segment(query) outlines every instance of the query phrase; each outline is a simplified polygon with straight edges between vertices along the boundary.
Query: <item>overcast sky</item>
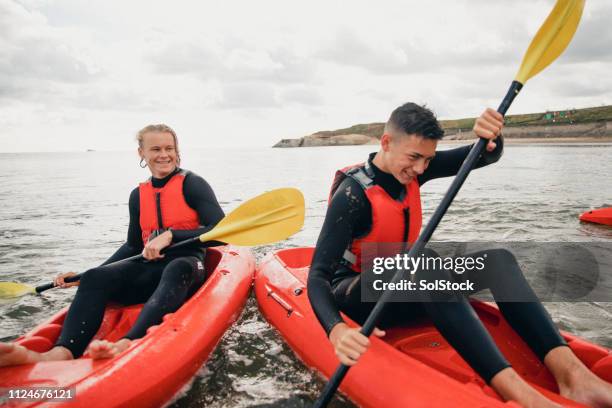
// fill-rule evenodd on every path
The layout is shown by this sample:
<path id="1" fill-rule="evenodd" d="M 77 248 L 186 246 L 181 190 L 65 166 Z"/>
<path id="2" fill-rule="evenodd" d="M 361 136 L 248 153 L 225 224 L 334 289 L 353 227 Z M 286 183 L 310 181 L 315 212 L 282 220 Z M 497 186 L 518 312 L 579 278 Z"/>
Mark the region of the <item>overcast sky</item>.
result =
<path id="1" fill-rule="evenodd" d="M 320 131 L 385 120 L 393 108 L 406 101 L 425 103 L 443 119 L 478 115 L 485 106 L 497 107 L 516 71 L 532 37 L 554 4 L 554 0 L 494 1 L 490 0 L 372 1 L 185 1 L 181 2 L 49 0 L 0 0 L 0 151 L 128 150 L 134 148 L 134 133 L 146 124 L 164 122 L 175 128 L 184 147 L 237 146 L 269 146 L 282 138 L 293 138 Z M 530 81 L 509 112 L 517 113 L 612 104 L 612 31 L 609 19 L 612 14 L 612 0 L 589 0 L 576 36 L 565 53 L 555 63 Z"/>

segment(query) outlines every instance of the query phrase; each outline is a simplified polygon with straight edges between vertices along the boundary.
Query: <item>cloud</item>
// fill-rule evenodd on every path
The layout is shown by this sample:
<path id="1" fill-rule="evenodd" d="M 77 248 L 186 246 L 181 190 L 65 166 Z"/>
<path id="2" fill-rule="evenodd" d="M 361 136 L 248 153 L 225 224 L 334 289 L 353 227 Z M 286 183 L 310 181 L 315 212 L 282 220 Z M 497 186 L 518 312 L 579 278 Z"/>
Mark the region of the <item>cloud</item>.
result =
<path id="1" fill-rule="evenodd" d="M 13 98 L 18 95 L 22 95 L 28 91 L 21 85 L 15 83 L 10 81 L 3 81 L 0 74 L 0 101 L 5 100 L 9 100 Z"/>
<path id="2" fill-rule="evenodd" d="M 546 83 L 548 92 L 557 99 L 570 101 L 574 98 L 579 97 L 587 97 L 601 100 L 601 97 L 609 97 L 612 86 L 612 80 L 608 73 L 610 68 L 609 65 L 601 62 L 574 62 L 576 63 L 564 64 L 556 68 L 558 75 L 550 77 L 543 77 L 542 81 Z"/>
<path id="3" fill-rule="evenodd" d="M 386 101 L 391 100 L 395 97 L 395 93 L 388 90 L 377 89 L 371 88 L 367 88 L 362 90 L 358 91 L 358 95 L 382 101 Z"/>
<path id="4" fill-rule="evenodd" d="M 612 4 L 609 2 L 587 2 L 583 16 L 580 24 L 575 35 L 564 56 L 564 62 L 580 62 L 598 60 L 612 61 L 612 30 L 609 19 L 612 14 Z"/>
<path id="5" fill-rule="evenodd" d="M 125 140 L 111 136 L 133 132 L 144 123 L 164 121 L 195 133 L 215 135 L 226 131 L 228 122 L 236 132 L 226 137 L 205 139 L 210 144 L 274 143 L 272 133 L 285 137 L 386 119 L 391 110 L 407 100 L 430 105 L 444 119 L 478 115 L 486 105 L 496 107 L 517 70 L 529 42 L 552 7 L 554 0 L 523 0 L 515 2 L 494 2 L 482 0 L 445 0 L 407 3 L 401 0 L 385 0 L 376 4 L 363 0 L 346 4 L 314 0 L 303 4 L 273 0 L 262 7 L 261 3 L 193 2 L 178 8 L 170 3 L 152 3 L 145 0 L 100 3 L 75 0 L 0 0 L 0 118 L 7 140 L 22 140 L 19 149 L 61 149 L 87 145 L 91 139 L 113 148 Z M 548 108 L 572 106 L 583 107 L 610 101 L 611 35 L 604 18 L 612 12 L 610 0 L 589 0 L 576 37 L 564 55 L 528 86 L 512 107 L 512 113 L 541 111 Z"/>
<path id="6" fill-rule="evenodd" d="M 401 75 L 426 72 L 432 73 L 462 69 L 472 69 L 483 66 L 502 66 L 510 60 L 520 58 L 521 40 L 527 38 L 527 32 L 525 26 L 513 26 L 506 36 L 485 41 L 475 32 L 473 38 L 464 33 L 459 39 L 453 38 L 451 33 L 437 37 L 437 40 L 420 38 L 418 34 L 409 35 L 405 37 L 378 39 L 363 32 L 342 27 L 333 35 L 331 40 L 316 53 L 317 57 L 340 65 L 358 67 L 378 75 Z"/>
<path id="7" fill-rule="evenodd" d="M 261 109 L 279 107 L 280 103 L 275 88 L 268 84 L 253 82 L 244 82 L 237 84 L 230 84 L 222 86 L 222 92 L 220 100 L 213 104 L 214 107 L 224 109 Z"/>
<path id="8" fill-rule="evenodd" d="M 296 104 L 310 106 L 315 106 L 323 104 L 323 99 L 320 93 L 312 87 L 298 86 L 294 86 L 281 91 L 280 96 L 280 100 L 285 104 Z"/>
<path id="9" fill-rule="evenodd" d="M 81 83 L 94 79 L 100 74 L 99 70 L 82 49 L 77 49 L 69 39 L 74 32 L 49 26 L 44 16 L 36 12 L 30 12 L 16 2 L 9 0 L 0 0 L 0 43 L 2 47 L 2 53 L 0 57 L 0 75 L 17 77 L 22 80 L 41 79 L 52 81 L 75 83 Z"/>
<path id="10" fill-rule="evenodd" d="M 320 94 L 312 88 L 316 86 L 314 62 L 295 53 L 288 44 L 278 46 L 261 41 L 251 41 L 247 39 L 230 36 L 223 38 L 207 37 L 194 35 L 188 38 L 170 33 L 163 33 L 159 36 L 153 34 L 149 41 L 154 42 L 157 46 L 146 52 L 144 58 L 154 73 L 164 75 L 171 78 L 183 77 L 209 84 L 215 84 L 218 90 L 217 95 L 211 95 L 207 102 L 207 107 L 223 109 L 263 109 L 281 107 L 283 103 L 314 104 L 321 102 Z"/>
<path id="11" fill-rule="evenodd" d="M 155 49 L 148 52 L 145 55 L 146 60 L 151 64 L 156 72 L 163 74 L 196 74 L 205 77 L 217 70 L 221 64 L 218 51 L 213 50 L 211 46 L 207 46 L 196 40 L 188 40 L 182 41 L 177 40 L 169 44 L 162 45 L 159 49 Z"/>
<path id="12" fill-rule="evenodd" d="M 554 90 L 553 93 L 560 96 L 567 97 L 586 96 L 593 97 L 609 95 L 612 83 L 609 81 L 593 81 L 588 78 L 582 78 L 578 80 L 566 81 L 559 81 L 559 87 Z"/>
<path id="13" fill-rule="evenodd" d="M 35 11 L 30 11 L 15 1 L 9 0 L 0 0 L 0 82 L 0 101 L 7 103 L 12 100 L 28 100 L 34 102 L 62 98 L 64 85 L 81 85 L 94 82 L 104 74 L 88 53 L 82 36 L 75 36 L 75 29 L 57 28 L 50 26 L 43 15 Z"/>
<path id="14" fill-rule="evenodd" d="M 203 80 L 242 81 L 255 82 L 253 81 L 272 82 L 279 84 L 306 83 L 313 79 L 314 73 L 314 66 L 309 60 L 292 52 L 289 46 L 269 47 L 255 42 L 251 43 L 245 40 L 233 38 L 219 40 L 200 37 L 193 39 L 175 38 L 171 35 L 166 35 L 158 40 L 162 45 L 146 54 L 146 59 L 157 73 L 177 75 L 195 75 Z"/>
<path id="15" fill-rule="evenodd" d="M 377 41 L 369 38 L 361 32 L 345 27 L 340 27 L 325 45 L 315 53 L 315 57 L 341 65 L 360 67 L 374 73 L 385 74 L 394 74 L 422 69 L 422 65 L 417 55 L 417 50 L 411 47 L 402 48 L 396 45 Z"/>

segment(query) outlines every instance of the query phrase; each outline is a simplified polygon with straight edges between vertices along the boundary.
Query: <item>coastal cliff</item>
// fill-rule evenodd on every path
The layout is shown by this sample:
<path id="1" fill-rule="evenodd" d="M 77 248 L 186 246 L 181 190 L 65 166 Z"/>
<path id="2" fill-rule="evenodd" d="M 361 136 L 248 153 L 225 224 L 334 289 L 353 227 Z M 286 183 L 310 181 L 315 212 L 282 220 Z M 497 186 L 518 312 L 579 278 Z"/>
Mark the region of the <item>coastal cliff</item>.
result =
<path id="1" fill-rule="evenodd" d="M 506 140 L 542 142 L 553 141 L 599 141 L 612 142 L 612 105 L 594 108 L 576 109 L 519 115 L 510 115 L 505 118 L 505 126 L 503 133 Z M 303 147 L 377 144 L 384 128 L 384 123 L 373 123 L 356 125 L 348 128 L 331 131 L 322 131 L 295 139 L 283 139 L 272 147 Z M 454 120 L 444 120 L 440 121 L 445 131 L 444 141 L 453 141 L 470 139 L 474 137 L 472 131 L 475 118 L 467 118 Z"/>

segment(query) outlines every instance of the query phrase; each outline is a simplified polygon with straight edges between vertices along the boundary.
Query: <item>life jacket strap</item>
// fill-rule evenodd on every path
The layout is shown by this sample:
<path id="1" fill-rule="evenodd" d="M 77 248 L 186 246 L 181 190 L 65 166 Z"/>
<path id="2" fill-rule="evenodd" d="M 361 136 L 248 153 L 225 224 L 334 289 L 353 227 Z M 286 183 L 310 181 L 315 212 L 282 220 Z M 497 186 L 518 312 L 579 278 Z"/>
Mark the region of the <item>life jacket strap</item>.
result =
<path id="1" fill-rule="evenodd" d="M 350 177 L 354 180 L 365 190 L 369 188 L 375 184 L 372 176 L 371 178 L 363 167 L 356 167 L 346 172 L 346 176 Z"/>

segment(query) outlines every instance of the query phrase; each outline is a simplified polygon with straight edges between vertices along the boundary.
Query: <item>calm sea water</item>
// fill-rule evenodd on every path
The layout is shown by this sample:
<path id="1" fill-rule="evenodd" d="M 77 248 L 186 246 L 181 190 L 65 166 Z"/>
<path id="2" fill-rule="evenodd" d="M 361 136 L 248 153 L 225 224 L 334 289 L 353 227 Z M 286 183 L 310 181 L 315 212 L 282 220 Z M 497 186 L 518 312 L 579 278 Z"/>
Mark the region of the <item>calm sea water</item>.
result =
<path id="1" fill-rule="evenodd" d="M 128 220 L 127 197 L 138 182 L 148 177 L 148 171 L 139 168 L 137 154 L 129 152 L 89 152 L 76 153 L 0 154 L 0 279 L 35 284 L 47 281 L 60 272 L 85 270 L 105 260 L 124 240 Z M 471 174 L 433 238 L 444 241 L 488 240 L 493 241 L 612 241 L 612 228 L 578 223 L 578 215 L 587 209 L 612 205 L 612 145 L 588 145 L 532 145 L 508 146 L 501 162 Z M 306 406 L 318 393 L 323 383 L 295 357 L 275 331 L 258 314 L 255 301 L 251 298 L 240 320 L 226 335 L 205 367 L 175 403 L 176 407 L 221 406 Z M 329 186 L 335 169 L 364 160 L 374 146 L 285 149 L 258 148 L 237 150 L 215 149 L 182 153 L 184 167 L 200 174 L 212 185 L 225 211 L 229 212 L 243 201 L 271 189 L 288 186 L 298 187 L 306 197 L 307 215 L 303 230 L 282 244 L 254 248 L 259 259 L 267 252 L 283 247 L 313 245 L 324 217 Z M 47 291 L 43 296 L 24 297 L 13 303 L 0 305 L 0 340 L 12 340 L 70 302 L 75 289 Z M 612 305 L 603 303 L 550 303 L 546 306 L 560 327 L 612 348 Z M 427 183 L 423 190 L 425 220 L 429 217 L 450 183 L 450 178 Z M 349 402 L 338 400 L 334 406 L 352 406 Z"/>

